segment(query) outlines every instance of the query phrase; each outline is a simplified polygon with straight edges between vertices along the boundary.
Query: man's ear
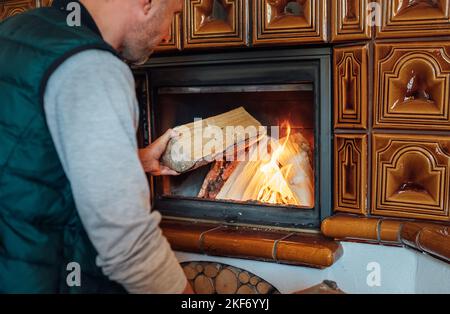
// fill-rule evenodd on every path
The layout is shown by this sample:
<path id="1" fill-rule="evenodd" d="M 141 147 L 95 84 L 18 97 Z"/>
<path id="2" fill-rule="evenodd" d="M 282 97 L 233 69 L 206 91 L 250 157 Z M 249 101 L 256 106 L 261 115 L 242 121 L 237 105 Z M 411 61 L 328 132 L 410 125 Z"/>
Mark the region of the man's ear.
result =
<path id="1" fill-rule="evenodd" d="M 142 9 L 144 14 L 147 15 L 149 12 L 151 8 L 152 4 L 152 0 L 139 0 L 139 4 L 141 8 Z"/>

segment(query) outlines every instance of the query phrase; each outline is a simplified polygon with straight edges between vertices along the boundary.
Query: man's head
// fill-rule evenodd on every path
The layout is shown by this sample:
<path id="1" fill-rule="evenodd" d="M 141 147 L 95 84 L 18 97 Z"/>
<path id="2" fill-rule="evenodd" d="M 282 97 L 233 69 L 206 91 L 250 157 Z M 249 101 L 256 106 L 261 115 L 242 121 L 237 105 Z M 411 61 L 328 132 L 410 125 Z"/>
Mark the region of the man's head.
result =
<path id="1" fill-rule="evenodd" d="M 92 15 L 95 21 L 99 27 L 105 40 L 118 50 L 121 55 L 130 62 L 139 64 L 146 62 L 154 50 L 160 43 L 168 39 L 170 35 L 170 28 L 174 15 L 182 10 L 182 6 L 183 0 L 81 0 Z"/>

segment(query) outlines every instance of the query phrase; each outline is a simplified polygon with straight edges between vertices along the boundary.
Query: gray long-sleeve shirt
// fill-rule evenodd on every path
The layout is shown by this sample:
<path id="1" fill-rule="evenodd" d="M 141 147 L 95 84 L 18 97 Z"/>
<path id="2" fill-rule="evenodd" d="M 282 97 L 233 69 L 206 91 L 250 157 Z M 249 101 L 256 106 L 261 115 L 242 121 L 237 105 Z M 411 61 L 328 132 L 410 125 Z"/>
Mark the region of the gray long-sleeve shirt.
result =
<path id="1" fill-rule="evenodd" d="M 97 50 L 87 50 L 68 59 L 51 76 L 45 92 L 44 105 L 48 125 L 60 159 L 71 185 L 77 209 L 87 233 L 98 253 L 97 264 L 109 278 L 121 284 L 131 293 L 181 293 L 186 285 L 186 278 L 174 254 L 158 226 L 162 216 L 157 212 L 150 212 L 150 194 L 147 180 L 138 156 L 136 134 L 138 115 L 138 109 L 133 76 L 128 66 L 108 52 Z"/>

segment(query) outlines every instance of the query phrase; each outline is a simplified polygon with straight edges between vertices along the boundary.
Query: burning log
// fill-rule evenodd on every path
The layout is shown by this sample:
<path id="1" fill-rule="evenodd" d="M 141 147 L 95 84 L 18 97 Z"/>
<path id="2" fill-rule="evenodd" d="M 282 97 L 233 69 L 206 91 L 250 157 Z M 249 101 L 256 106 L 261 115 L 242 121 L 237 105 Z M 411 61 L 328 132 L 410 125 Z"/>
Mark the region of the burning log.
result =
<path id="1" fill-rule="evenodd" d="M 252 175 L 255 174 L 261 165 L 261 161 L 248 161 L 240 162 L 233 173 L 225 183 L 219 193 L 217 194 L 216 199 L 241 201 L 256 200 L 256 196 L 252 199 L 245 199 L 244 196 L 245 188 L 250 185 L 252 179 Z M 252 147 L 250 151 L 249 157 L 253 160 L 257 157 L 257 151 L 256 147 Z M 261 141 L 267 141 L 267 138 L 266 138 Z M 264 157 L 268 157 L 268 154 L 265 154 Z"/>
<path id="2" fill-rule="evenodd" d="M 172 169 L 180 173 L 187 172 L 214 161 L 223 159 L 224 157 L 240 153 L 250 146 L 257 142 L 265 134 L 265 130 L 257 120 L 252 116 L 242 107 L 241 107 L 226 113 L 174 128 L 181 136 L 170 140 L 167 148 L 162 157 L 162 163 Z"/>
<path id="3" fill-rule="evenodd" d="M 314 175 L 310 159 L 310 148 L 308 142 L 300 133 L 296 133 L 278 141 L 266 137 L 259 142 L 269 141 L 272 153 L 253 147 L 250 148 L 250 161 L 240 162 L 217 195 L 215 199 L 242 201 L 259 201 L 264 203 L 310 207 L 314 207 Z"/>
<path id="4" fill-rule="evenodd" d="M 215 199 L 217 195 L 220 191 L 223 186 L 235 169 L 240 162 L 234 161 L 216 161 L 212 166 L 210 171 L 207 175 L 204 181 L 200 191 L 198 195 L 199 198 Z"/>
<path id="5" fill-rule="evenodd" d="M 286 145 L 282 154 L 280 154 L 278 161 L 284 169 L 290 167 L 288 172 L 285 178 L 296 199 L 297 204 L 301 206 L 314 207 L 314 174 L 310 159 L 311 151 L 309 144 L 305 138 L 300 133 L 296 133 L 291 135 Z"/>

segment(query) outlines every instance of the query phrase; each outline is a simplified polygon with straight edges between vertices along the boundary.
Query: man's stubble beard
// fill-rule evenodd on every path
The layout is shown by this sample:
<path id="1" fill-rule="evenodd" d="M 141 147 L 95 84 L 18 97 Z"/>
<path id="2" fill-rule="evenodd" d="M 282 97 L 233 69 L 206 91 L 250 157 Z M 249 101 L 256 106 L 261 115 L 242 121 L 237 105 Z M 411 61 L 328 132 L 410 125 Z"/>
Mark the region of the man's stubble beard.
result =
<path id="1" fill-rule="evenodd" d="M 153 54 L 153 50 L 149 51 L 146 47 L 134 47 L 134 48 L 130 45 L 126 43 L 125 42 L 121 55 L 128 63 L 135 65 L 140 65 L 144 64 L 149 60 L 151 55 Z"/>
<path id="2" fill-rule="evenodd" d="M 129 37 L 125 39 L 122 50 L 121 55 L 128 62 L 135 65 L 141 65 L 147 62 L 154 51 L 154 44 L 149 45 L 154 37 L 158 35 L 151 32 L 146 31 L 145 27 L 136 27 L 133 32 Z"/>

